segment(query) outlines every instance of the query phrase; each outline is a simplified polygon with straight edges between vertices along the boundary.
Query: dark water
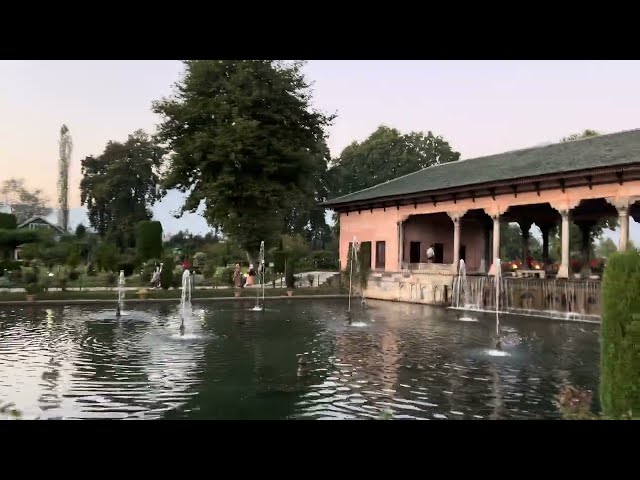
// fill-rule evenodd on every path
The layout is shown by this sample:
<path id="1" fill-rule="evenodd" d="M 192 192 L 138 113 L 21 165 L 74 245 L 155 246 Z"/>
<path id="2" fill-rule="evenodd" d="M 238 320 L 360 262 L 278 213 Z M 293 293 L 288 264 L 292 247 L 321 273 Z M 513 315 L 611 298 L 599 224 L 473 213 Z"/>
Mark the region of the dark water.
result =
<path id="1" fill-rule="evenodd" d="M 473 314 L 480 322 L 458 322 L 459 312 L 424 306 L 371 301 L 367 310 L 357 309 L 351 326 L 344 321 L 345 300 L 289 301 L 272 302 L 268 312 L 251 312 L 252 302 L 196 305 L 181 334 L 177 305 L 146 305 L 133 320 L 104 319 L 95 308 L 71 307 L 0 309 L 0 405 L 10 402 L 27 418 L 202 419 L 355 419 L 380 418 L 419 419 L 516 419 L 559 418 L 553 399 L 563 382 L 598 393 L 599 326 L 504 316 L 501 321 L 505 356 L 490 356 L 495 317 Z"/>

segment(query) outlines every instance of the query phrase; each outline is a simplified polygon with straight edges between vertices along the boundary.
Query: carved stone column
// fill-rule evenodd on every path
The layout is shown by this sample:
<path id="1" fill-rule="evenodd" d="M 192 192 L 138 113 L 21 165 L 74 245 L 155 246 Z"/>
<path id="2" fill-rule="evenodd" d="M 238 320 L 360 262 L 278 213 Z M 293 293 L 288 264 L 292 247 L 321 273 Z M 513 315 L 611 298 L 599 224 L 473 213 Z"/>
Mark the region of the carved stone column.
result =
<path id="1" fill-rule="evenodd" d="M 459 269 L 460 253 L 460 229 L 461 219 L 465 212 L 448 212 L 448 214 L 451 219 L 453 223 L 454 228 L 453 249 L 453 271 L 456 275 Z"/>
<path id="2" fill-rule="evenodd" d="M 493 232 L 492 249 L 493 249 L 491 265 L 489 271 L 489 275 L 496 275 L 496 260 L 499 259 L 500 253 L 500 214 L 495 214 L 491 216 L 493 223 Z"/>
<path id="3" fill-rule="evenodd" d="M 619 244 L 618 249 L 620 251 L 626 250 L 628 246 L 629 236 L 629 209 L 630 199 L 626 197 L 622 197 L 618 198 L 607 198 L 606 201 L 615 207 L 618 212 L 618 221 L 620 228 Z"/>
<path id="4" fill-rule="evenodd" d="M 570 228 L 569 219 L 570 212 L 567 208 L 566 210 L 560 210 L 562 220 L 561 229 L 561 263 L 559 267 L 557 277 L 566 279 L 569 278 L 570 267 L 569 260 L 570 249 L 569 251 Z"/>

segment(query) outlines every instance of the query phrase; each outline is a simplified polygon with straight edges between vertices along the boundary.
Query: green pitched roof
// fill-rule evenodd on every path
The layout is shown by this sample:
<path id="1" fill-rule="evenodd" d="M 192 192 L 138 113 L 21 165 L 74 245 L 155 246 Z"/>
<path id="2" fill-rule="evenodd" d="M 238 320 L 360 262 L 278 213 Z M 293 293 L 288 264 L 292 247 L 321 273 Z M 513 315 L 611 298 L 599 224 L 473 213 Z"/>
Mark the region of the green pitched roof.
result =
<path id="1" fill-rule="evenodd" d="M 416 193 L 427 193 L 445 189 L 491 183 L 509 179 L 527 178 L 553 174 L 640 163 L 640 129 L 598 136 L 578 140 L 531 148 L 471 159 L 467 159 L 429 167 L 363 190 L 329 200 L 323 205 L 330 206 Z"/>

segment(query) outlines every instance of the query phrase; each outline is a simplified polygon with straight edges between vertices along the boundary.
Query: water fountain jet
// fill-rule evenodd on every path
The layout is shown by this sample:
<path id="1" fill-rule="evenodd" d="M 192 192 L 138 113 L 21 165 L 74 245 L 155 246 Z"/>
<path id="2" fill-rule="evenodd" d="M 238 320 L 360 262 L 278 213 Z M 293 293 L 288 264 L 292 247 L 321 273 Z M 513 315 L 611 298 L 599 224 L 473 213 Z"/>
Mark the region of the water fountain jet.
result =
<path id="1" fill-rule="evenodd" d="M 256 300 L 256 304 L 252 311 L 264 311 L 265 307 L 265 275 L 266 271 L 265 266 L 265 246 L 264 241 L 261 241 L 260 246 L 259 258 L 258 267 L 258 273 L 260 280 L 260 286 L 261 288 L 257 290 Z M 262 305 L 260 305 L 260 297 L 262 293 Z"/>

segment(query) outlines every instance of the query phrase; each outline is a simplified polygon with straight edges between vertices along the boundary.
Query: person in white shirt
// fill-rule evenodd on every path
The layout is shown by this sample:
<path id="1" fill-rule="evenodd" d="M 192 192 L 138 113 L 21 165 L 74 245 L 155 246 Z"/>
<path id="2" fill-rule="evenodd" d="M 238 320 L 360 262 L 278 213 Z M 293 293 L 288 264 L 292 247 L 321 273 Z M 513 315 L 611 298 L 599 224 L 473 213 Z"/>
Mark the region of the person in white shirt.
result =
<path id="1" fill-rule="evenodd" d="M 435 254 L 433 247 L 433 243 L 432 245 L 430 245 L 426 252 L 427 258 L 428 263 L 433 263 L 434 258 Z"/>

